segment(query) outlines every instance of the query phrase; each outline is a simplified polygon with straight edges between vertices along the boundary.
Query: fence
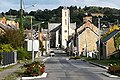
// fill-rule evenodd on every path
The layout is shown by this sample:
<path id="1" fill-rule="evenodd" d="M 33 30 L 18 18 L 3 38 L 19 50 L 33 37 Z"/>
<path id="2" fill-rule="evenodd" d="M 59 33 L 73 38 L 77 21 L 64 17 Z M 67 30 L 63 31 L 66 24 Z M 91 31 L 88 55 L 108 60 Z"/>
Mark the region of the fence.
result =
<path id="1" fill-rule="evenodd" d="M 3 52 L 1 54 L 2 58 L 1 63 L 2 66 L 4 66 L 18 62 L 17 61 L 17 53 L 18 52 L 14 51 L 9 53 Z"/>

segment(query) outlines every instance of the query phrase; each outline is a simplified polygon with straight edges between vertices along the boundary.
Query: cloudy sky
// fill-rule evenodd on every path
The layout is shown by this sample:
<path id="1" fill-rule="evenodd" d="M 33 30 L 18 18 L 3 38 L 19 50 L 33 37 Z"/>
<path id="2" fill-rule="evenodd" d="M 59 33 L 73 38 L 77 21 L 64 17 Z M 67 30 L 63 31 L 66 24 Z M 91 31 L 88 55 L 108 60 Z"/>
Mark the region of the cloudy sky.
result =
<path id="1" fill-rule="evenodd" d="M 51 9 L 58 8 L 60 6 L 71 6 L 71 5 L 80 7 L 89 6 L 95 6 L 108 7 L 120 9 L 120 4 L 119 6 L 120 0 L 23 0 L 23 6 L 26 11 L 36 10 L 40 9 L 44 10 L 42 9 Z M 5 12 L 9 10 L 10 9 L 14 9 L 19 10 L 20 6 L 19 8 L 20 4 L 20 0 L 2 0 L 0 3 L 0 12 Z M 33 4 L 34 6 L 34 7 L 32 6 Z"/>

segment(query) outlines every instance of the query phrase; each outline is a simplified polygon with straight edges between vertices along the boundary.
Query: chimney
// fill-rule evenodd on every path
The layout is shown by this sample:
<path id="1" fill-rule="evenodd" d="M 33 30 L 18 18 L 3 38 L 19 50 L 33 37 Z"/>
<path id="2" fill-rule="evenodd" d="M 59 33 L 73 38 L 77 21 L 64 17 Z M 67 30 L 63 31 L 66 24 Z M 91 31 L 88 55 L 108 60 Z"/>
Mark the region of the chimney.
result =
<path id="1" fill-rule="evenodd" d="M 92 16 L 86 16 L 84 17 L 83 18 L 83 22 L 87 22 L 88 21 L 92 22 Z"/>

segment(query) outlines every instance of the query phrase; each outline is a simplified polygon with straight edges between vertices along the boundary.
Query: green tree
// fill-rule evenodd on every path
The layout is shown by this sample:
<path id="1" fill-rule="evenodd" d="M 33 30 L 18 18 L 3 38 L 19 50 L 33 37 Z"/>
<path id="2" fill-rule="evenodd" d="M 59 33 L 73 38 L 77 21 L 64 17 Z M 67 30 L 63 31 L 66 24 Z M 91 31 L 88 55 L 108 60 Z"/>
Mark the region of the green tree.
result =
<path id="1" fill-rule="evenodd" d="M 22 47 L 23 45 L 24 39 L 22 34 L 20 34 L 19 30 L 14 30 L 10 29 L 12 30 L 6 30 L 6 33 L 5 34 L 0 36 L 0 43 L 3 44 L 9 44 L 15 49 L 17 49 L 17 47 Z"/>
<path id="2" fill-rule="evenodd" d="M 8 15 L 18 15 L 18 11 L 16 10 L 10 9 L 9 11 L 4 14 Z"/>
<path id="3" fill-rule="evenodd" d="M 120 33 L 119 33 L 114 37 L 115 45 L 116 49 L 118 50 L 119 49 L 120 41 Z"/>

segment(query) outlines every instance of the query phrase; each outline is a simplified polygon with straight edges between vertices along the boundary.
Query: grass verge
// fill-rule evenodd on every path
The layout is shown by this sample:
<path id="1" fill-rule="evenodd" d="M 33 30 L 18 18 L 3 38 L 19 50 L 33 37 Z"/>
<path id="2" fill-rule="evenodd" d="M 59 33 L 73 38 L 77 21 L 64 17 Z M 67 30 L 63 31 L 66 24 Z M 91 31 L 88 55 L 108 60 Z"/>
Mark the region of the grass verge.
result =
<path id="1" fill-rule="evenodd" d="M 8 69 L 12 68 L 14 66 L 18 64 L 13 64 L 15 65 L 11 65 L 6 67 L 0 68 L 0 72 L 5 70 Z"/>

